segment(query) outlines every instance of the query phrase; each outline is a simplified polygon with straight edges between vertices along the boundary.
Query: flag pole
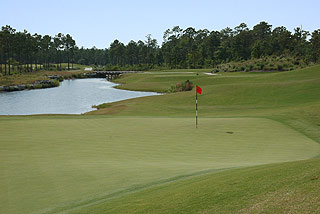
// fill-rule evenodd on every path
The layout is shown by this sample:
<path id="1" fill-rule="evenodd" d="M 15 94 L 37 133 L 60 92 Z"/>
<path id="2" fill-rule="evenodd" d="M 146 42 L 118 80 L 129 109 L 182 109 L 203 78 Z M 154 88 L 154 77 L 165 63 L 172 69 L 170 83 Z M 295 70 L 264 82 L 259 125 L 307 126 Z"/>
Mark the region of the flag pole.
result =
<path id="1" fill-rule="evenodd" d="M 196 94 L 196 129 L 198 125 L 198 112 L 197 99 L 197 89 L 195 90 Z"/>
<path id="2" fill-rule="evenodd" d="M 198 87 L 197 84 L 195 89 L 197 90 L 195 90 L 196 96 L 196 129 L 198 125 L 198 112 L 197 97 L 197 93 L 198 95 L 197 88 Z M 198 78 L 199 73 L 196 73 L 196 83 Z"/>

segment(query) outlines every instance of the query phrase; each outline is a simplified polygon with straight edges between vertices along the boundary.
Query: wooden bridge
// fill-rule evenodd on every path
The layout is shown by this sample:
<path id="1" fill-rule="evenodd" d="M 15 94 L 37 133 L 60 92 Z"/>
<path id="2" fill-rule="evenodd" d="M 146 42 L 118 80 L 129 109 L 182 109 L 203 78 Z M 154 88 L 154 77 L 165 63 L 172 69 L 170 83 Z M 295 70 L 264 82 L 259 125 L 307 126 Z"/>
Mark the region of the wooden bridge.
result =
<path id="1" fill-rule="evenodd" d="M 107 80 L 111 80 L 117 78 L 119 78 L 122 74 L 131 73 L 138 73 L 138 71 L 97 71 L 92 74 L 97 78 L 107 78 Z"/>

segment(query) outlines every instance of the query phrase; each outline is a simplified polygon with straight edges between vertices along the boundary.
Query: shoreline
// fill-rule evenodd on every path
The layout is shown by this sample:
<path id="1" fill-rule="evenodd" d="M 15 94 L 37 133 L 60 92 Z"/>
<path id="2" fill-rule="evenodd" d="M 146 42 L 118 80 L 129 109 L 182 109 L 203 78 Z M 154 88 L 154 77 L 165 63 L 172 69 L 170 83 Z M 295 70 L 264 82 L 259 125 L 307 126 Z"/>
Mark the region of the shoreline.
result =
<path id="1" fill-rule="evenodd" d="M 61 81 L 55 80 L 50 79 L 48 80 L 44 80 L 36 81 L 35 83 L 31 84 L 22 85 L 4 86 L 0 86 L 0 93 L 3 92 L 10 92 L 28 90 L 37 89 L 41 89 L 48 88 L 57 87 L 61 84 L 58 83 Z"/>
<path id="2" fill-rule="evenodd" d="M 37 89 L 57 87 L 59 86 L 59 82 L 61 82 L 66 79 L 77 79 L 88 78 L 93 72 L 88 72 L 81 70 L 75 70 L 73 71 L 42 71 L 31 73 L 22 73 L 13 75 L 5 76 L 0 76 L 0 93 L 4 92 L 8 92 L 28 90 Z"/>
<path id="3" fill-rule="evenodd" d="M 9 92 L 27 90 L 37 89 L 48 88 L 58 87 L 63 80 L 78 79 L 79 79 L 102 78 L 112 82 L 112 80 L 116 78 L 125 73 L 140 73 L 137 71 L 123 71 L 113 72 L 111 73 L 116 73 L 116 76 L 112 78 L 104 72 L 96 71 L 93 71 L 89 72 L 85 72 L 76 74 L 66 75 L 55 74 L 53 75 L 48 75 L 40 76 L 47 78 L 43 80 L 43 79 L 40 78 L 33 83 L 26 84 L 8 85 L 0 85 L 0 93 L 3 92 Z"/>
<path id="4" fill-rule="evenodd" d="M 38 80 L 33 83 L 28 84 L 10 85 L 4 85 L 0 86 L 0 93 L 5 92 L 10 92 L 27 90 L 40 89 L 44 89 L 48 88 L 59 87 L 61 82 L 65 80 L 72 79 L 82 79 L 87 78 L 84 72 L 84 74 L 79 75 L 70 77 L 61 75 L 50 75 L 44 76 L 49 79 L 43 80 Z"/>
<path id="5" fill-rule="evenodd" d="M 125 100 L 143 96 L 157 95 L 159 93 L 154 93 L 138 94 L 133 97 L 131 96 L 133 96 L 129 91 L 133 92 L 139 92 L 141 91 L 128 90 L 116 88 L 116 86 L 119 86 L 120 84 L 112 82 L 113 81 L 108 80 L 106 78 L 84 78 L 80 79 L 66 79 L 67 81 L 65 82 L 74 81 L 83 81 L 88 82 L 88 80 L 90 85 L 91 83 L 91 79 L 95 81 L 104 81 L 108 82 L 109 87 L 115 90 L 120 91 L 127 91 L 128 95 L 121 99 L 122 96 L 118 96 L 120 100 L 115 100 L 111 98 L 110 99 L 107 97 L 113 97 L 113 95 L 109 96 L 109 95 L 101 96 L 106 98 L 104 99 L 100 99 L 100 101 L 98 102 L 90 102 L 90 99 L 88 99 L 87 103 L 90 104 L 88 109 L 80 111 L 77 111 L 78 108 L 69 108 L 69 110 L 60 112 L 53 109 L 53 111 L 46 111 L 47 113 L 41 110 L 41 107 L 38 112 L 37 110 L 35 111 L 31 110 L 33 109 L 37 109 L 39 108 L 34 106 L 29 112 L 8 111 L 4 111 L 0 116 L 24 116 L 47 115 L 82 115 L 90 113 L 90 112 L 98 110 L 99 108 L 98 106 L 108 103 L 111 103 Z M 29 93 L 30 90 L 25 90 L 25 92 L 21 92 L 18 94 L 23 93 Z M 10 95 L 6 93 L 2 93 L 5 97 L 10 96 Z M 42 94 L 47 92 L 40 92 L 43 90 L 38 90 L 39 92 L 37 92 Z M 4 105 L 4 109 L 8 108 L 8 105 Z M 82 90 L 82 91 L 87 89 L 86 85 Z M 64 85 L 64 83 L 60 84 L 62 85 L 58 85 L 58 87 Z M 117 92 L 111 92 L 115 93 L 115 96 L 117 96 Z M 15 104 L 11 103 L 13 104 L 11 105 L 17 105 Z M 30 113 L 33 111 L 35 113 Z M 109 91 L 107 94 L 110 93 Z M 122 93 L 119 92 L 121 95 Z M 23 95 L 22 98 L 20 99 L 23 99 Z"/>

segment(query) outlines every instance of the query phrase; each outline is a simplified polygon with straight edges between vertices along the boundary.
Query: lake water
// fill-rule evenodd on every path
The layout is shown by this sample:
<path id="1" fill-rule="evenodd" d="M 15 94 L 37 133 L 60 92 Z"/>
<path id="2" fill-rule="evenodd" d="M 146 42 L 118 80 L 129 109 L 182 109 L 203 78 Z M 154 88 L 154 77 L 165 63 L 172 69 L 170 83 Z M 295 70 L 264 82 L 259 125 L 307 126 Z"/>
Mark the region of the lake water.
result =
<path id="1" fill-rule="evenodd" d="M 21 115 L 44 114 L 79 114 L 94 110 L 91 106 L 105 103 L 118 101 L 133 98 L 146 96 L 157 95 L 157 93 L 151 92 L 142 92 L 123 90 L 112 88 L 118 84 L 110 82 L 105 79 L 79 79 L 75 80 L 65 80 L 61 82 L 59 87 L 45 89 L 29 90 L 13 92 L 4 92 L 0 93 L 0 115 Z"/>

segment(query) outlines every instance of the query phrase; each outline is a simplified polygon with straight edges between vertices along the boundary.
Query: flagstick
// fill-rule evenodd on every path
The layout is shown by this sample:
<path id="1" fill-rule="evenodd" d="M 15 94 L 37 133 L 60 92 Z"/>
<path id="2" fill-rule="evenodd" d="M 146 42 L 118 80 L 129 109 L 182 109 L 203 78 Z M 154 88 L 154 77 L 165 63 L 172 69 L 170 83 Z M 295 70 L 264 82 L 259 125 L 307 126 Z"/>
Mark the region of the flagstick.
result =
<path id="1" fill-rule="evenodd" d="M 197 100 L 197 89 L 195 90 L 196 94 L 196 129 L 198 125 L 198 113 Z"/>
<path id="2" fill-rule="evenodd" d="M 198 94 L 197 89 L 197 84 L 195 89 L 196 97 L 196 129 L 198 125 L 198 112 L 197 97 L 197 92 Z M 198 72 L 196 75 L 196 83 L 197 81 L 198 78 L 197 78 L 199 74 Z"/>

